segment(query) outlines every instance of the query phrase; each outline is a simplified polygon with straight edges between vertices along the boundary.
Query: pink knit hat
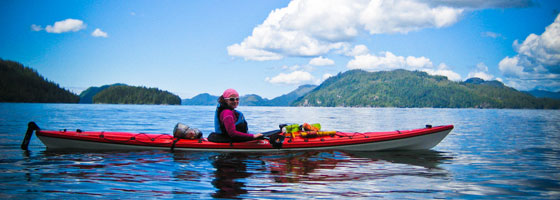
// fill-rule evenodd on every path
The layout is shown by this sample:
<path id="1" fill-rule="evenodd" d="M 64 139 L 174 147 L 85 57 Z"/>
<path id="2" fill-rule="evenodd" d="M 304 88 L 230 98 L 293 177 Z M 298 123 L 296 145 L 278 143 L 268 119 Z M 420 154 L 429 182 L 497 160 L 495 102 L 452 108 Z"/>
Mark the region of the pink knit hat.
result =
<path id="1" fill-rule="evenodd" d="M 230 89 L 225 90 L 222 96 L 225 98 L 229 98 L 232 95 L 237 95 L 235 96 L 239 97 L 239 95 L 237 91 L 233 89 L 230 88 Z"/>

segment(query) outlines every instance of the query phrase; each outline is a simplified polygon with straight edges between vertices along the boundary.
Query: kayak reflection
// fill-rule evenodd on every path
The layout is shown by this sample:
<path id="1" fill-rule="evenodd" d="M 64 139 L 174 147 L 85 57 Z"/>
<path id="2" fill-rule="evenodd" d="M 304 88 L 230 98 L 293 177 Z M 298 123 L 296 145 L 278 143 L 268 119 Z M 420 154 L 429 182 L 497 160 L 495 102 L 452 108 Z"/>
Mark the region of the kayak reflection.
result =
<path id="1" fill-rule="evenodd" d="M 262 185 L 272 185 L 284 187 L 284 183 L 328 184 L 333 182 L 380 179 L 393 176 L 413 176 L 427 178 L 440 177 L 444 178 L 449 176 L 449 172 L 437 166 L 453 158 L 445 152 L 429 151 L 365 152 L 318 151 L 263 153 L 223 153 L 211 156 L 212 164 L 215 168 L 214 179 L 211 184 L 218 190 L 211 196 L 218 198 L 237 198 L 241 195 L 251 193 L 247 188 L 254 188 L 247 184 L 255 183 Z M 267 187 L 259 187 L 259 192 L 266 192 Z M 268 191 L 277 193 L 280 191 Z"/>
<path id="2" fill-rule="evenodd" d="M 111 194 L 118 195 L 131 192 L 148 195 L 155 193 L 163 195 L 186 195 L 190 197 L 209 195 L 214 198 L 240 198 L 249 197 L 253 194 L 274 196 L 283 193 L 290 195 L 314 191 L 319 187 L 347 183 L 361 183 L 354 186 L 368 188 L 395 177 L 400 181 L 405 181 L 411 178 L 446 179 L 450 173 L 440 165 L 454 159 L 449 153 L 434 151 L 361 152 L 330 151 L 275 152 L 271 153 L 233 153 L 199 152 L 139 151 L 104 151 L 100 152 L 84 151 L 45 151 L 39 155 L 26 158 L 24 174 L 28 182 L 48 184 L 56 180 L 55 193 L 65 193 L 69 191 L 58 189 L 62 187 L 74 187 L 70 192 L 88 192 L 92 195 Z M 296 192 L 291 183 L 301 183 Z"/>
<path id="3" fill-rule="evenodd" d="M 234 198 L 242 194 L 246 194 L 248 190 L 245 190 L 246 185 L 243 179 L 250 177 L 251 173 L 247 169 L 246 161 L 249 159 L 247 154 L 239 153 L 224 153 L 210 158 L 213 160 L 212 164 L 215 168 L 214 180 L 212 181 L 212 185 L 218 190 L 212 194 L 212 197 L 217 198 Z"/>
<path id="4" fill-rule="evenodd" d="M 454 158 L 450 155 L 446 155 L 446 153 L 432 150 L 419 150 L 417 151 L 390 151 L 368 152 L 348 152 L 351 156 L 366 158 L 373 160 L 382 160 L 387 161 L 393 163 L 397 163 L 418 166 L 423 167 L 429 169 L 441 169 L 438 165 Z"/>
<path id="5" fill-rule="evenodd" d="M 448 172 L 438 167 L 438 165 L 452 158 L 440 152 L 431 151 L 371 152 L 352 152 L 330 151 L 312 151 L 296 153 L 288 153 L 275 158 L 264 156 L 263 158 L 273 175 L 275 182 L 282 183 L 313 182 L 323 182 L 346 181 L 368 179 L 375 179 L 399 175 L 428 177 L 441 176 L 443 177 L 448 176 Z"/>

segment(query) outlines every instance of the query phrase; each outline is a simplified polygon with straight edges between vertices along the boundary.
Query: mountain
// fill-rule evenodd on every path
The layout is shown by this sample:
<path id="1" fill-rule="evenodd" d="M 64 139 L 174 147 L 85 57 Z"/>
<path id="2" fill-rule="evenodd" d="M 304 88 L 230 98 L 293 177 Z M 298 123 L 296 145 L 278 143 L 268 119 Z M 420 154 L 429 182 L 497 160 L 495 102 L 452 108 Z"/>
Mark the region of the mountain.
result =
<path id="1" fill-rule="evenodd" d="M 532 95 L 538 98 L 547 98 L 556 99 L 560 99 L 560 92 L 554 92 L 539 90 L 534 90 L 530 91 L 526 91 L 524 92 Z"/>
<path id="2" fill-rule="evenodd" d="M 314 85 L 303 85 L 301 86 L 300 86 L 295 90 L 289 93 L 275 98 L 269 101 L 269 104 L 273 106 L 288 106 L 295 100 L 311 91 L 318 86 Z"/>
<path id="3" fill-rule="evenodd" d="M 197 95 L 190 99 L 183 99 L 182 101 L 182 105 L 217 105 L 217 99 L 220 97 L 218 96 L 211 95 L 207 93 L 204 93 Z M 245 106 L 261 106 L 267 104 L 268 100 L 254 94 L 248 94 L 250 95 L 245 95 L 240 97 L 240 105 Z"/>
<path id="4" fill-rule="evenodd" d="M 190 99 L 183 99 L 181 104 L 184 105 L 217 105 L 217 102 L 218 96 L 214 96 L 207 93 L 202 93 Z"/>
<path id="5" fill-rule="evenodd" d="M 240 105 L 243 106 L 289 106 L 291 102 L 304 95 L 315 88 L 315 85 L 302 85 L 295 90 L 287 94 L 282 95 L 271 100 L 264 98 L 260 97 L 259 95 L 253 94 L 244 95 L 240 97 Z M 190 99 L 182 99 L 182 105 L 217 105 L 217 100 L 220 96 L 214 96 L 207 93 L 204 93 L 197 95 Z"/>
<path id="6" fill-rule="evenodd" d="M 465 83 L 476 84 L 483 85 L 487 85 L 497 87 L 506 87 L 502 82 L 495 80 L 490 81 L 486 81 L 480 78 L 474 77 L 467 80 L 463 82 Z"/>
<path id="7" fill-rule="evenodd" d="M 368 72 L 361 70 L 350 70 L 328 79 L 312 91 L 292 103 L 293 106 L 324 106 L 331 107 L 338 106 L 361 107 L 422 107 L 445 108 L 550 108 L 560 109 L 560 101 L 538 99 L 530 95 L 505 86 L 501 83 L 496 81 L 486 81 L 475 79 L 464 82 L 453 82 L 442 76 L 432 76 L 424 72 L 400 70 L 377 72 Z"/>
<path id="8" fill-rule="evenodd" d="M 181 105 L 181 100 L 178 96 L 167 91 L 163 91 L 156 88 L 137 87 L 124 85 L 116 85 L 103 90 L 97 94 L 93 98 L 93 103 L 118 104 L 156 104 L 177 105 Z"/>
<path id="9" fill-rule="evenodd" d="M 249 95 L 244 95 L 240 97 L 240 100 L 239 105 L 242 106 L 269 106 L 268 102 L 270 101 L 268 99 L 264 99 L 258 95 L 254 94 L 247 94 Z"/>
<path id="10" fill-rule="evenodd" d="M 85 104 L 89 104 L 93 103 L 93 97 L 98 93 L 112 86 L 126 85 L 127 84 L 117 83 L 116 84 L 108 85 L 104 85 L 100 87 L 90 87 L 87 89 L 81 92 L 79 96 L 80 96 L 80 100 L 79 103 Z"/>
<path id="11" fill-rule="evenodd" d="M 190 99 L 183 99 L 182 101 L 182 105 L 217 105 L 217 99 L 220 97 L 218 96 L 211 95 L 207 93 L 204 93 L 197 95 Z M 253 94 L 248 94 L 250 95 L 245 95 L 240 97 L 240 105 L 243 106 L 259 106 L 268 105 L 268 99 L 264 99 L 261 97 L 257 95 Z"/>
<path id="12" fill-rule="evenodd" d="M 75 94 L 67 90 L 62 88 L 57 84 L 46 79 L 36 72 L 36 71 L 17 62 L 0 59 L 0 102 L 26 102 L 49 103 L 76 103 L 79 101 L 79 97 Z"/>

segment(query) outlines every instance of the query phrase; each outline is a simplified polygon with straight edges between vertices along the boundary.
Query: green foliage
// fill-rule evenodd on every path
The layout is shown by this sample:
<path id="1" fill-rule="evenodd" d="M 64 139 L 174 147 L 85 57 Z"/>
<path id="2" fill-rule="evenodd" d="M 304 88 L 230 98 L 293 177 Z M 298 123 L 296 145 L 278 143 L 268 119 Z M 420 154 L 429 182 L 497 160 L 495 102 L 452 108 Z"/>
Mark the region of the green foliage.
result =
<path id="1" fill-rule="evenodd" d="M 501 83 L 489 82 L 462 83 L 450 81 L 445 76 L 431 76 L 424 72 L 401 70 L 378 72 L 368 72 L 361 70 L 351 70 L 328 79 L 315 89 L 291 104 L 295 106 L 321 106 L 332 107 L 336 106 L 359 107 L 422 107 L 445 108 L 535 108 L 556 109 L 560 108 L 560 101 L 549 99 L 539 99 L 527 94 L 505 86 Z"/>
<path id="2" fill-rule="evenodd" d="M 93 103 L 120 104 L 158 104 L 179 105 L 181 104 L 181 100 L 178 96 L 166 91 L 163 91 L 156 88 L 136 87 L 132 86 L 120 85 L 112 86 L 96 94 L 93 98 Z"/>
<path id="3" fill-rule="evenodd" d="M 100 87 L 90 87 L 80 93 L 80 99 L 79 103 L 89 104 L 93 103 L 93 97 L 98 93 L 112 86 L 122 85 L 126 85 L 127 84 L 117 83 L 116 84 L 108 85 L 104 85 Z"/>
<path id="4" fill-rule="evenodd" d="M 79 97 L 67 90 L 63 89 L 57 84 L 47 80 L 36 72 L 36 71 L 19 63 L 0 59 L 0 102 L 25 102 L 48 103 L 76 103 L 79 101 Z"/>

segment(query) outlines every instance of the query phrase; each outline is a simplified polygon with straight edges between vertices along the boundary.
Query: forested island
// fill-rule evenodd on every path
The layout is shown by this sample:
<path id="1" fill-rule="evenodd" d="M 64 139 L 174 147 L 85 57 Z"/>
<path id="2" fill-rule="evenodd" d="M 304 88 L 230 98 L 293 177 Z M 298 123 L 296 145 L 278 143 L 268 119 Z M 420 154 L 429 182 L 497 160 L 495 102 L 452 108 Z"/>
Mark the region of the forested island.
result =
<path id="1" fill-rule="evenodd" d="M 98 103 L 105 104 L 157 104 L 176 105 L 180 105 L 181 101 L 180 97 L 169 92 L 160 90 L 156 88 L 137 87 L 133 86 L 123 85 L 116 85 L 107 88 L 101 91 L 94 96 L 93 97 L 93 103 L 100 104 Z"/>
<path id="2" fill-rule="evenodd" d="M 89 104 L 93 103 L 93 97 L 100 92 L 108 88 L 114 86 L 125 85 L 127 84 L 117 83 L 116 84 L 108 85 L 104 85 L 100 87 L 90 87 L 80 93 L 80 99 L 79 103 L 84 104 Z"/>
<path id="3" fill-rule="evenodd" d="M 44 78 L 31 68 L 23 66 L 22 64 L 12 61 L 0 59 L 0 102 L 25 102 L 29 103 L 33 102 L 38 103 L 76 103 L 80 100 L 79 96 L 67 90 L 62 88 L 57 84 Z"/>
<path id="4" fill-rule="evenodd" d="M 450 81 L 445 76 L 432 76 L 424 72 L 401 70 L 374 72 L 368 72 L 361 70 L 350 70 L 328 79 L 312 91 L 293 102 L 291 106 L 320 106 L 333 107 L 337 106 L 356 107 L 421 107 L 444 108 L 524 108 L 547 109 L 560 109 L 560 100 L 546 98 L 537 98 L 531 95 L 506 86 L 497 81 L 486 81 L 476 78 L 461 82 Z"/>

